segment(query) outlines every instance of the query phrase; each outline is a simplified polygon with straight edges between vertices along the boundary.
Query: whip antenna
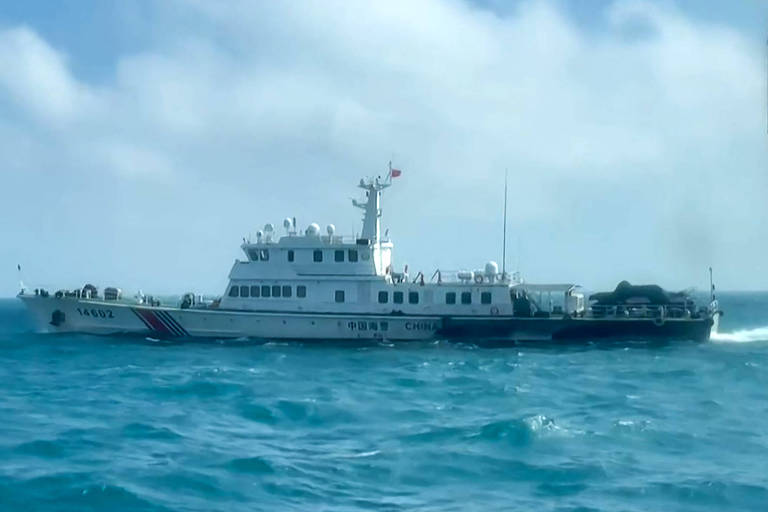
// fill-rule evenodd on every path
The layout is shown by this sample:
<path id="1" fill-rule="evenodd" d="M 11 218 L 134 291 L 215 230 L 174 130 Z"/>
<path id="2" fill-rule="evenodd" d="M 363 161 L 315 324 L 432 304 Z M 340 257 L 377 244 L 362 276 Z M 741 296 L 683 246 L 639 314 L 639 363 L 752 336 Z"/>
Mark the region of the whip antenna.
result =
<path id="1" fill-rule="evenodd" d="M 507 193 L 508 171 L 509 170 L 505 169 L 504 196 L 504 204 L 503 227 L 503 245 L 502 268 L 502 278 L 506 278 L 506 252 L 507 244 L 506 240 L 507 232 Z"/>

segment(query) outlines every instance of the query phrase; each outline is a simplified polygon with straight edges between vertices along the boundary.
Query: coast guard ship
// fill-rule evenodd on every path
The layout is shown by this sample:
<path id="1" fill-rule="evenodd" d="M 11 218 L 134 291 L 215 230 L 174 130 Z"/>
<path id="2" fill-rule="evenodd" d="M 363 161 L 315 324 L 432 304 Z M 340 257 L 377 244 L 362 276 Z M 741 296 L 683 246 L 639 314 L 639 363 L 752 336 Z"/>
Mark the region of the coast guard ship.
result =
<path id="1" fill-rule="evenodd" d="M 17 296 L 26 304 L 40 331 L 57 333 L 136 334 L 159 338 L 237 338 L 319 340 L 379 340 L 484 339 L 516 341 L 616 338 L 675 338 L 707 340 L 720 315 L 713 293 L 711 305 L 698 309 L 687 294 L 670 294 L 655 286 L 637 287 L 624 282 L 613 292 L 585 297 L 574 284 L 529 284 L 490 261 L 480 269 L 451 272 L 438 270 L 428 278 L 421 272 L 411 277 L 406 268 L 395 272 L 392 241 L 381 233 L 382 193 L 401 172 L 391 168 L 386 178 L 363 178 L 358 185 L 365 198 L 352 204 L 363 211 L 363 225 L 359 237 L 340 237 L 332 224 L 323 231 L 315 222 L 300 231 L 294 217 L 283 221 L 284 234 L 279 237 L 273 225 L 268 223 L 253 239 L 244 239 L 241 247 L 245 258 L 234 262 L 229 274 L 229 282 L 222 296 L 208 302 L 193 293 L 184 294 L 180 303 L 171 305 L 140 294 L 134 299 L 125 299 L 118 288 L 108 287 L 102 291 L 90 284 L 76 290 L 22 290 Z"/>

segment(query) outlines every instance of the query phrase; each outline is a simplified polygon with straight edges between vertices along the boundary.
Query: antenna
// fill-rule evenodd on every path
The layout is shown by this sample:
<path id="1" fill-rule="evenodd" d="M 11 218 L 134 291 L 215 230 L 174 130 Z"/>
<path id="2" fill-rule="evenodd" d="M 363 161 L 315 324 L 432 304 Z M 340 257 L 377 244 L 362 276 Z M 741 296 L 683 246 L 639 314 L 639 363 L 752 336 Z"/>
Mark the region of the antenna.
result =
<path id="1" fill-rule="evenodd" d="M 17 264 L 17 270 L 19 279 L 20 293 L 24 294 L 25 290 L 25 286 L 23 282 L 22 273 L 22 268 L 20 264 Z"/>
<path id="2" fill-rule="evenodd" d="M 502 279 L 506 278 L 506 250 L 507 242 L 506 244 L 507 228 L 507 193 L 508 171 L 509 170 L 505 169 L 504 196 L 504 205 L 503 228 L 503 246 L 502 269 Z"/>
<path id="3" fill-rule="evenodd" d="M 711 265 L 709 268 L 710 286 L 711 300 L 714 301 L 715 299 L 715 288 L 713 280 L 713 273 Z"/>

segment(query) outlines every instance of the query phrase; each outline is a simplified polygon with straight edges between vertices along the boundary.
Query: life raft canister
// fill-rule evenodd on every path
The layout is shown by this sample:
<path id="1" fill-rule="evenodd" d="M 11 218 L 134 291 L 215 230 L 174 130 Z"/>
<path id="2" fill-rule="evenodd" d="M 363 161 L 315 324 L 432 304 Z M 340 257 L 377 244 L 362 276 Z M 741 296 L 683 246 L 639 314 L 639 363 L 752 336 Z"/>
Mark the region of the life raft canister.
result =
<path id="1" fill-rule="evenodd" d="M 479 284 L 483 283 L 483 276 L 480 274 L 475 274 L 474 279 L 475 283 Z"/>

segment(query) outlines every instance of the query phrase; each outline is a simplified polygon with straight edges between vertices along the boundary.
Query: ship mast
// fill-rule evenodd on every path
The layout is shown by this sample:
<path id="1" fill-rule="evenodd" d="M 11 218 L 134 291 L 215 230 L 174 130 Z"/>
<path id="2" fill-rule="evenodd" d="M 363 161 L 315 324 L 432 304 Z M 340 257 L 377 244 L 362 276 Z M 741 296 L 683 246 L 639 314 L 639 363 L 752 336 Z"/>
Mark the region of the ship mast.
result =
<path id="1" fill-rule="evenodd" d="M 391 187 L 391 178 L 386 182 L 382 183 L 378 178 L 361 179 L 358 185 L 358 187 L 366 191 L 366 202 L 359 202 L 353 199 L 353 205 L 364 211 L 363 222 L 363 228 L 361 234 L 361 238 L 376 243 L 380 241 L 381 196 L 381 192 L 386 188 Z"/>

